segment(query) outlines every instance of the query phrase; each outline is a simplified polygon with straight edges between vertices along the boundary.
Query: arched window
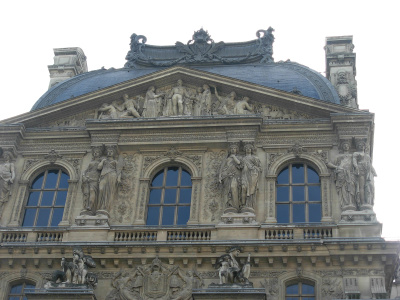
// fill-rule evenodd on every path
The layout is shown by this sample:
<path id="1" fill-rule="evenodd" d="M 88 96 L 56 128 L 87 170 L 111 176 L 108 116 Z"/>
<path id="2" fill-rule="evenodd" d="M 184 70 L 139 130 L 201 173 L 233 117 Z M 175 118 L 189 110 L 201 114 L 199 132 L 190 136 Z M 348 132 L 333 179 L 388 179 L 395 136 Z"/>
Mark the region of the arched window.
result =
<path id="1" fill-rule="evenodd" d="M 62 219 L 67 195 L 69 175 L 59 169 L 53 169 L 51 170 L 47 170 L 38 175 L 33 181 L 30 187 L 29 194 L 25 210 L 22 226 L 29 227 L 33 226 L 40 227 L 57 226 Z"/>
<path id="2" fill-rule="evenodd" d="M 35 288 L 35 285 L 31 283 L 27 282 L 23 282 L 16 284 L 12 285 L 7 299 L 10 300 L 27 300 L 27 298 L 24 293 L 25 291 L 25 289 L 31 289 Z"/>
<path id="3" fill-rule="evenodd" d="M 290 283 L 290 284 L 286 286 L 285 296 L 285 300 L 315 300 L 315 290 L 314 285 L 310 282 L 298 282 L 294 283 Z"/>
<path id="4" fill-rule="evenodd" d="M 147 209 L 147 225 L 185 225 L 189 219 L 190 213 L 191 196 L 192 188 L 191 175 L 181 167 L 166 167 L 155 175 L 151 183 L 150 188 L 149 199 Z"/>
<path id="5" fill-rule="evenodd" d="M 321 222 L 321 187 L 319 175 L 313 168 L 304 163 L 293 163 L 284 168 L 279 174 L 277 178 L 276 210 L 277 222 L 280 223 L 292 223 L 315 222 Z"/>

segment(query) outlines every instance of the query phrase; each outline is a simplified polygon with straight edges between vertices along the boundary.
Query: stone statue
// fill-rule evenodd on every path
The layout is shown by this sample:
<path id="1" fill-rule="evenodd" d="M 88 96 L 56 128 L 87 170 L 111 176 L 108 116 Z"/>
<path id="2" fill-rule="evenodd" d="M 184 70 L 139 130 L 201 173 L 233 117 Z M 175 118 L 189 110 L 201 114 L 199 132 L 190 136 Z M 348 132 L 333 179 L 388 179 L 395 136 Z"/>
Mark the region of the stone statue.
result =
<path id="1" fill-rule="evenodd" d="M 12 153 L 8 151 L 4 151 L 3 155 L 4 161 L 5 162 L 0 163 L 0 217 L 1 219 L 1 215 L 3 208 L 3 207 L 7 201 L 8 201 L 11 194 L 11 185 L 13 184 L 15 177 L 15 170 L 14 163 L 11 162 L 12 157 L 13 157 Z"/>
<path id="2" fill-rule="evenodd" d="M 340 198 L 342 211 L 351 210 L 357 210 L 356 197 L 356 180 L 353 163 L 353 156 L 349 152 L 351 141 L 349 140 L 342 140 L 341 145 L 341 149 L 343 150 L 343 154 L 339 155 L 336 159 L 334 163 L 328 163 L 328 167 L 334 169 L 334 176 L 336 188 Z"/>
<path id="3" fill-rule="evenodd" d="M 183 111 L 184 97 L 186 97 L 190 98 L 190 96 L 188 92 L 184 86 L 183 88 L 183 81 L 179 79 L 176 86 L 172 88 L 167 98 L 171 100 L 172 115 L 182 115 Z M 168 115 L 170 115 L 171 111 Z"/>
<path id="4" fill-rule="evenodd" d="M 129 98 L 128 94 L 123 94 L 123 103 L 121 104 L 113 103 L 113 106 L 122 113 L 118 116 L 121 118 L 130 118 L 134 117 L 139 118 L 140 116 L 139 111 L 138 113 L 139 106 L 137 102 L 132 98 Z"/>
<path id="5" fill-rule="evenodd" d="M 250 253 L 248 256 L 246 263 L 241 267 L 236 259 L 239 255 L 241 253 L 241 249 L 238 247 L 231 247 L 228 254 L 225 254 L 219 257 L 216 264 L 219 268 L 219 276 L 220 280 L 219 285 L 240 285 L 250 287 L 254 285 L 249 282 L 250 270 Z"/>
<path id="6" fill-rule="evenodd" d="M 62 271 L 58 270 L 53 273 L 52 280 L 46 283 L 44 286 L 46 289 L 53 288 L 76 288 L 76 286 L 81 285 L 88 287 L 94 288 L 97 284 L 97 276 L 87 270 L 90 268 L 95 268 L 96 264 L 91 256 L 84 254 L 81 248 L 75 247 L 73 250 L 73 257 L 72 262 L 67 262 L 63 256 L 61 261 L 61 265 Z"/>
<path id="7" fill-rule="evenodd" d="M 233 90 L 228 96 L 224 97 L 220 96 L 218 93 L 216 86 L 213 86 L 215 90 L 215 94 L 217 98 L 219 101 L 219 105 L 217 109 L 218 114 L 225 115 L 233 114 L 236 104 L 235 100 L 236 94 Z"/>
<path id="8" fill-rule="evenodd" d="M 240 206 L 239 199 L 240 195 L 241 169 L 244 167 L 240 159 L 237 155 L 239 149 L 238 144 L 232 143 L 230 146 L 230 153 L 229 155 L 222 164 L 219 171 L 219 182 L 223 184 L 223 192 L 225 199 L 226 207 L 225 212 L 237 212 L 240 210 Z"/>
<path id="9" fill-rule="evenodd" d="M 253 109 L 248 103 L 250 99 L 248 97 L 244 97 L 244 98 L 236 103 L 234 110 L 234 114 L 248 114 L 248 113 L 253 111 Z"/>
<path id="10" fill-rule="evenodd" d="M 203 85 L 202 102 L 202 114 L 205 115 L 211 115 L 212 103 L 212 97 L 210 87 L 206 84 Z"/>
<path id="11" fill-rule="evenodd" d="M 116 146 L 107 146 L 106 148 L 107 158 L 102 159 L 100 163 L 98 164 L 98 168 L 101 172 L 99 180 L 99 191 L 97 207 L 97 213 L 105 213 L 110 212 L 114 197 L 116 196 L 117 189 L 117 185 L 120 181 L 120 174 L 118 174 L 117 166 L 118 164 L 117 160 L 115 160 L 116 152 Z"/>
<path id="12" fill-rule="evenodd" d="M 248 210 L 254 213 L 254 206 L 256 201 L 256 197 L 258 188 L 258 183 L 261 173 L 261 163 L 259 158 L 253 154 L 254 150 L 255 150 L 254 145 L 250 143 L 246 143 L 244 147 L 245 152 L 245 156 L 242 157 L 242 164 L 243 168 L 241 172 L 241 212 Z"/>
<path id="13" fill-rule="evenodd" d="M 203 107 L 203 90 L 200 86 L 196 89 L 196 93 L 197 92 L 193 102 L 193 116 L 200 116 L 202 115 Z"/>
<path id="14" fill-rule="evenodd" d="M 97 202 L 99 189 L 99 185 L 100 171 L 98 167 L 100 163 L 100 159 L 102 152 L 102 147 L 92 147 L 92 160 L 89 164 L 87 168 L 82 175 L 82 189 L 84 200 L 83 207 L 85 213 L 95 214 L 97 209 Z"/>
<path id="15" fill-rule="evenodd" d="M 145 117 L 154 118 L 158 117 L 161 109 L 161 100 L 160 98 L 164 96 L 164 93 L 156 94 L 155 92 L 155 88 L 156 87 L 153 86 L 149 87 L 146 93 L 145 99 L 143 116 Z"/>
<path id="16" fill-rule="evenodd" d="M 356 199 L 358 203 L 361 210 L 369 210 L 373 208 L 374 202 L 374 176 L 378 176 L 377 175 L 372 165 L 371 157 L 365 152 L 366 146 L 366 142 L 364 139 L 356 140 L 356 146 L 357 152 L 353 153 L 353 163 L 355 170 L 356 180 L 357 184 L 356 188 Z"/>
<path id="17" fill-rule="evenodd" d="M 104 103 L 98 110 L 99 113 L 98 118 L 99 119 L 117 119 L 118 117 L 117 111 L 113 104 Z"/>

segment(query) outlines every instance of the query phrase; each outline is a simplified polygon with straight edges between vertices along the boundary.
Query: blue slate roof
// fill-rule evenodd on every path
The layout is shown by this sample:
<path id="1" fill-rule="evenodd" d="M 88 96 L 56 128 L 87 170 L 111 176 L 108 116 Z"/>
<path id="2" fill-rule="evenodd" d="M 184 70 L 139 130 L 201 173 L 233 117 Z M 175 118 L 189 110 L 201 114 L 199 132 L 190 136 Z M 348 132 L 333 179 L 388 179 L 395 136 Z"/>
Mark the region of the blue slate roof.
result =
<path id="1" fill-rule="evenodd" d="M 333 103 L 340 104 L 339 98 L 335 89 L 327 79 L 317 72 L 297 63 L 291 62 L 277 62 L 279 63 L 256 64 L 250 64 L 194 66 L 188 67 L 195 69 L 237 79 L 267 87 L 289 92 L 295 90 L 299 91 L 301 95 Z M 84 73 L 62 82 L 54 86 L 45 93 L 34 105 L 31 110 L 32 111 L 92 92 L 164 69 L 163 67 L 143 68 L 103 69 Z"/>

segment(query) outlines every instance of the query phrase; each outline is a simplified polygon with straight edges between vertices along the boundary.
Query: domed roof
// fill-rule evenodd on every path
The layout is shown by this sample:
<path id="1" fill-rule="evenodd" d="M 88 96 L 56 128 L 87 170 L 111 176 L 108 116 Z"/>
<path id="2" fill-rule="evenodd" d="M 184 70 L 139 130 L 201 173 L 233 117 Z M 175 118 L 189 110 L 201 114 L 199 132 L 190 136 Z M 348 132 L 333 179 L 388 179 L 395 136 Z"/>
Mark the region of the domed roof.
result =
<path id="1" fill-rule="evenodd" d="M 335 89 L 327 79 L 317 72 L 297 63 L 291 62 L 277 62 L 279 63 L 232 65 L 227 65 L 189 66 L 191 68 L 233 78 L 267 87 L 289 92 L 297 93 L 312 98 L 333 103 L 340 104 L 340 100 Z M 105 88 L 152 73 L 165 69 L 164 67 L 142 68 L 103 69 L 84 73 L 55 85 L 44 94 L 32 107 L 31 111 L 55 104 L 79 96 Z"/>

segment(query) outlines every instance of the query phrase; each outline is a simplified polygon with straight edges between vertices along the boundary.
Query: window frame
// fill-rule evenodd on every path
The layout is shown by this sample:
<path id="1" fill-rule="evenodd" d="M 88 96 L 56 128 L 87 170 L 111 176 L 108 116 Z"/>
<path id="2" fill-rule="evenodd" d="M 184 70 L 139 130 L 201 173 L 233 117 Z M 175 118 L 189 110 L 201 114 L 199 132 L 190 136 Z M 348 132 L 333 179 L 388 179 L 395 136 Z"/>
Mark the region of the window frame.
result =
<path id="1" fill-rule="evenodd" d="M 180 164 L 174 165 L 167 165 L 160 168 L 154 174 L 149 182 L 149 193 L 146 206 L 146 213 L 145 220 L 146 226 L 186 226 L 190 218 L 190 213 L 192 202 L 193 183 L 192 176 L 190 169 Z M 163 225 L 164 207 L 175 207 L 174 212 L 174 217 L 173 224 Z M 178 172 L 177 185 L 167 185 L 167 176 L 169 168 L 177 168 Z M 148 224 L 149 220 L 149 207 L 159 207 L 158 216 L 158 224 Z M 189 214 L 187 220 L 185 224 L 178 224 L 179 210 L 180 207 L 188 207 Z M 165 203 L 165 190 L 176 190 L 175 203 Z M 190 201 L 187 203 L 180 203 L 180 194 L 182 189 L 190 189 Z M 150 203 L 151 199 L 151 194 L 153 190 L 161 190 L 160 200 L 159 203 Z M 182 181 L 182 173 L 185 172 L 190 176 L 190 186 L 186 185 L 181 185 Z M 162 173 L 163 175 L 163 183 L 159 186 L 153 186 L 153 181 Z"/>
<path id="2" fill-rule="evenodd" d="M 314 224 L 321 223 L 322 215 L 322 188 L 321 177 L 318 171 L 318 169 L 309 162 L 305 161 L 292 161 L 281 168 L 277 175 L 275 183 L 275 196 L 276 220 L 278 224 Z M 293 182 L 293 165 L 302 165 L 303 174 L 304 178 L 303 182 L 299 183 Z M 310 221 L 310 204 L 319 204 L 320 208 L 320 219 L 317 221 Z M 301 205 L 302 203 L 304 206 L 304 221 L 294 221 L 294 205 Z M 288 205 L 289 209 L 288 222 L 279 222 L 278 215 L 279 207 L 283 207 L 283 205 Z M 294 187 L 304 187 L 304 201 L 293 201 L 293 193 Z M 310 196 L 309 187 L 316 187 L 317 185 L 319 188 L 319 201 L 310 201 Z M 279 201 L 279 187 L 288 187 L 288 201 Z M 318 177 L 318 183 L 309 182 L 308 175 L 308 168 L 312 169 Z M 286 168 L 288 171 L 288 183 L 279 183 L 279 177 Z"/>
<path id="3" fill-rule="evenodd" d="M 17 300 L 22 300 L 27 299 L 27 298 L 24 293 L 25 290 L 27 285 L 33 286 L 33 288 L 36 288 L 36 284 L 35 282 L 31 280 L 27 280 L 19 279 L 20 280 L 10 282 L 8 286 L 9 286 L 6 297 L 6 300 L 8 300 L 12 297 L 19 297 L 19 299 Z M 18 285 L 22 285 L 22 290 L 20 294 L 11 294 L 12 289 L 16 286 L 20 286 Z"/>
<path id="4" fill-rule="evenodd" d="M 284 291 L 284 299 L 286 300 L 295 297 L 299 300 L 303 300 L 303 298 L 309 298 L 313 297 L 314 299 L 315 300 L 317 299 L 317 295 L 316 286 L 315 282 L 314 282 L 310 280 L 291 280 L 285 284 Z M 304 284 L 309 285 L 313 287 L 313 295 L 309 294 L 301 294 L 303 293 L 302 289 L 303 289 L 302 285 Z M 296 284 L 298 287 L 298 291 L 297 295 L 293 294 L 287 294 L 287 288 L 291 286 L 295 286 Z"/>
<path id="5" fill-rule="evenodd" d="M 57 166 L 37 170 L 32 176 L 27 189 L 27 193 L 25 204 L 23 208 L 21 222 L 21 227 L 26 228 L 57 228 L 62 220 L 64 215 L 68 197 L 68 193 L 70 184 L 71 177 L 67 171 L 64 168 Z M 41 209 L 50 209 L 48 216 L 47 225 L 37 225 L 39 214 Z M 46 187 L 46 184 L 49 172 L 57 170 L 57 179 L 55 187 L 49 188 Z M 27 209 L 34 209 L 36 210 L 34 218 L 32 225 L 24 225 Z M 45 192 L 53 192 L 53 199 L 51 205 L 42 205 L 43 197 Z M 55 209 L 62 209 L 62 214 L 60 220 L 57 225 L 51 225 L 54 217 Z M 39 194 L 36 205 L 28 205 L 32 193 L 36 192 Z M 63 205 L 57 205 L 58 196 L 57 198 L 58 192 L 65 192 L 65 196 L 63 200 Z M 40 188 L 33 188 L 35 181 L 42 175 L 42 180 Z M 60 187 L 60 183 L 62 179 L 63 174 L 67 176 L 66 180 L 67 184 L 65 187 Z"/>

